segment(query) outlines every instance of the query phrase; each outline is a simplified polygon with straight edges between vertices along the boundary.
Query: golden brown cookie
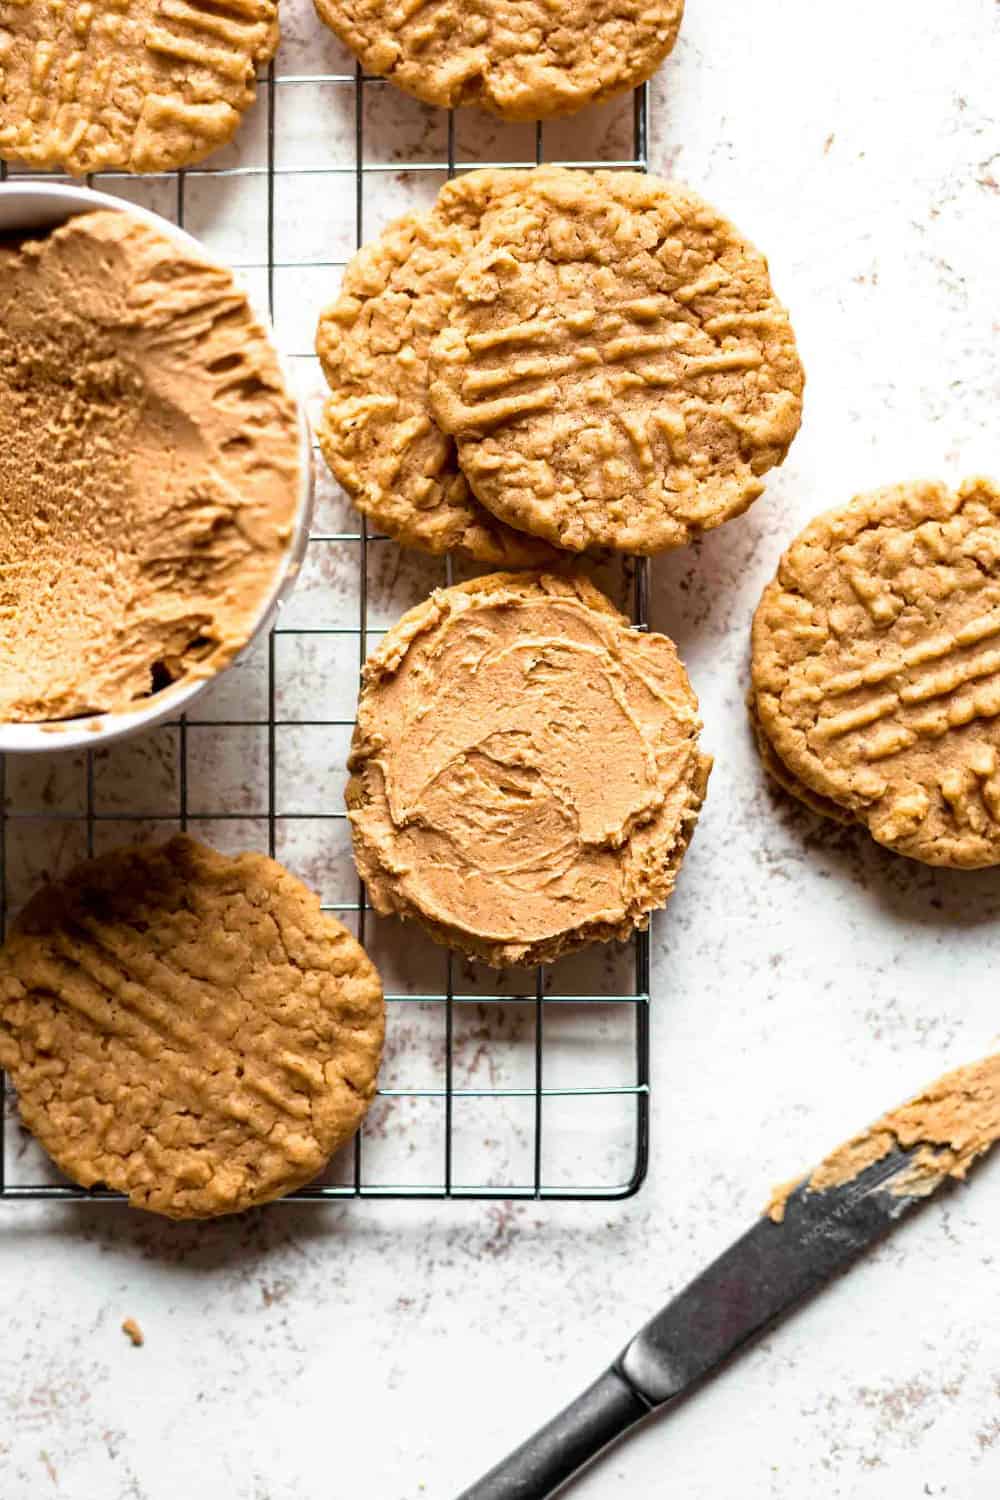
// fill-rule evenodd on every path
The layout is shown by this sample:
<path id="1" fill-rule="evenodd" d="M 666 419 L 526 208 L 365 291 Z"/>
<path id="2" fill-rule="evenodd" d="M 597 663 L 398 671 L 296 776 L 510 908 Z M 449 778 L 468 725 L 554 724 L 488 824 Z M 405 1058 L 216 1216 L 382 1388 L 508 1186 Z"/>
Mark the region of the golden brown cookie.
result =
<path id="1" fill-rule="evenodd" d="M 425 102 L 447 108 L 475 104 L 508 120 L 533 120 L 568 114 L 634 87 L 648 79 L 674 46 L 681 20 L 684 0 L 474 0 L 431 0 L 427 3 L 395 5 L 388 0 L 315 0 L 319 16 L 359 58 L 367 71 L 384 76 Z"/>
<path id="2" fill-rule="evenodd" d="M 548 545 L 504 525 L 474 499 L 459 468 L 454 442 L 442 432 L 429 412 L 428 355 L 431 341 L 447 323 L 455 280 L 489 210 L 508 196 L 524 190 L 534 173 L 485 169 L 447 183 L 432 211 L 407 215 L 389 226 L 377 240 L 363 248 L 348 265 L 339 297 L 320 317 L 316 347 L 330 391 L 317 437 L 327 463 L 358 509 L 395 540 L 436 554 L 458 550 L 479 561 L 512 566 L 540 566 L 555 560 Z"/>
<path id="3" fill-rule="evenodd" d="M 757 710 L 755 693 L 752 688 L 747 696 L 747 706 L 751 729 L 762 766 L 773 783 L 805 805 L 812 811 L 832 820 L 845 824 L 857 823 L 856 816 L 833 801 L 814 792 L 795 777 L 788 766 L 783 762 L 763 730 Z"/>
<path id="4" fill-rule="evenodd" d="M 670 895 L 705 793 L 710 761 L 699 753 L 697 702 L 673 645 L 665 636 L 634 631 L 603 595 L 582 577 L 499 573 L 436 592 L 393 627 L 365 666 L 347 792 L 356 860 L 376 911 L 417 919 L 435 939 L 499 966 L 547 962 L 594 941 L 627 938 Z"/>
<path id="5" fill-rule="evenodd" d="M 101 1183 L 127 1194 L 131 1204 L 178 1219 L 233 1213 L 278 1197 L 311 1180 L 358 1127 L 373 1097 L 384 1032 L 384 1009 L 379 976 L 359 945 L 337 921 L 320 911 L 318 898 L 284 868 L 259 853 L 224 856 L 184 836 L 162 845 L 119 850 L 83 864 L 64 881 L 42 890 L 28 903 L 0 952 L 0 1064 L 13 1075 L 22 1118 L 63 1171 L 86 1187 Z"/>
<path id="6" fill-rule="evenodd" d="M 247 643 L 286 565 L 302 484 L 299 423 L 272 345 L 230 273 L 124 212 L 101 210 L 74 218 L 43 239 L 0 248 L 0 577 L 0 720 L 47 721 L 126 707 L 173 681 L 213 675 Z"/>
<path id="7" fill-rule="evenodd" d="M 37 0 L 12 0 L 3 9 L 3 88 L 0 92 L 0 157 L 40 168 L 62 167 L 74 174 L 119 170 L 143 172 L 176 170 L 199 161 L 231 138 L 255 96 L 255 67 L 271 58 L 279 40 L 276 0 L 227 0 L 222 4 L 191 0 L 92 0 L 66 5 Z"/>
<path id="8" fill-rule="evenodd" d="M 783 459 L 799 425 L 804 378 L 788 316 L 772 292 L 766 261 L 726 220 L 689 190 L 642 174 L 562 170 L 540 178 L 533 191 L 495 213 L 457 280 L 450 321 L 431 347 L 431 407 L 441 427 L 457 439 L 460 463 L 477 497 L 499 518 L 574 551 L 598 545 L 647 554 L 676 546 L 744 511 L 763 489 L 761 475 Z"/>
<path id="9" fill-rule="evenodd" d="M 848 506 L 815 519 L 787 550 L 756 611 L 752 637 L 752 706 L 767 744 L 788 773 L 782 782 L 817 807 L 827 798 L 849 819 L 861 820 L 880 844 L 930 864 L 972 868 L 1000 863 L 1000 487 L 979 477 L 952 491 L 938 482 L 903 484 L 859 496 Z"/>

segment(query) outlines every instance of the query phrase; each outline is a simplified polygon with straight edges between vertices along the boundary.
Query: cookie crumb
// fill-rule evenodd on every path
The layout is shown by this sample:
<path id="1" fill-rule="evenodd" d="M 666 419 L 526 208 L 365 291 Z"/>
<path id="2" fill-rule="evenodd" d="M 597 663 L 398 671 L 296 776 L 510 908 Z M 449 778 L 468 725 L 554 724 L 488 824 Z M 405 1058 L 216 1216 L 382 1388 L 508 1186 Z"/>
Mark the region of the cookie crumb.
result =
<path id="1" fill-rule="evenodd" d="M 145 1343 L 143 1332 L 134 1318 L 128 1317 L 123 1322 L 121 1326 L 122 1331 L 128 1338 L 134 1347 L 141 1347 Z"/>

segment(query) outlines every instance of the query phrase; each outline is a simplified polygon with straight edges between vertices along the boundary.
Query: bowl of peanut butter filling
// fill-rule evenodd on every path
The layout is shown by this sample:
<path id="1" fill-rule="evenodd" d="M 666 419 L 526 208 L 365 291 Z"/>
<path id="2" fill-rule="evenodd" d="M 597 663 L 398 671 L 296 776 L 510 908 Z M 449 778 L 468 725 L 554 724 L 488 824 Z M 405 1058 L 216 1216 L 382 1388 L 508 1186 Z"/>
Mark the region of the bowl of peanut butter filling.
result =
<path id="1" fill-rule="evenodd" d="M 92 747 L 179 714 L 267 628 L 297 574 L 307 543 L 312 506 L 312 458 L 308 425 L 269 329 L 233 276 L 187 234 L 154 214 L 90 189 L 14 181 L 0 186 L 0 751 L 32 751 Z"/>

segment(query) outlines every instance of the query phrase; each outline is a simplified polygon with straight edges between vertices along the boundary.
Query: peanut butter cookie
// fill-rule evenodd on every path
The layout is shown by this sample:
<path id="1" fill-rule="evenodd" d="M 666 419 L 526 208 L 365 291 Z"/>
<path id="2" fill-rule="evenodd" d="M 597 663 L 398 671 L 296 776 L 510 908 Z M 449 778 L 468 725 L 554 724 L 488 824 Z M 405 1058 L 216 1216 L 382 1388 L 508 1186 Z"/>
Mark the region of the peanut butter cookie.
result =
<path id="1" fill-rule="evenodd" d="M 139 173 L 172 170 L 196 163 L 231 138 L 255 96 L 255 68 L 270 59 L 279 41 L 276 0 L 113 0 L 85 0 L 79 4 L 55 4 L 42 0 L 12 0 L 5 7 L 0 29 L 3 46 L 3 88 L 0 94 L 0 157 L 40 168 L 61 167 L 74 174 L 119 170 Z"/>
<path id="2" fill-rule="evenodd" d="M 818 814 L 843 824 L 850 824 L 857 821 L 855 815 L 835 802 L 814 792 L 795 777 L 788 766 L 782 761 L 762 728 L 756 705 L 756 695 L 752 688 L 747 696 L 747 706 L 752 733 L 761 762 L 771 782 Z"/>
<path id="3" fill-rule="evenodd" d="M 15 924 L 0 954 L 0 1063 L 14 1078 L 22 1118 L 64 1172 L 86 1187 L 101 1183 L 127 1194 L 131 1204 L 179 1219 L 235 1212 L 280 1196 L 314 1178 L 334 1150 L 355 1132 L 373 1098 L 384 1032 L 384 1009 L 379 976 L 361 948 L 338 922 L 320 911 L 318 898 L 281 866 L 257 853 L 223 856 L 184 836 L 163 845 L 118 850 L 82 865 L 63 882 L 36 893 Z"/>
<path id="4" fill-rule="evenodd" d="M 76 216 L 43 239 L 0 248 L 0 578 L 0 720 L 37 723 L 123 708 L 174 681 L 214 675 L 247 644 L 287 562 L 303 481 L 297 415 L 271 342 L 230 273 L 123 211 L 101 210 Z"/>
<path id="5" fill-rule="evenodd" d="M 478 499 L 504 521 L 574 551 L 602 545 L 649 554 L 676 546 L 744 511 L 763 489 L 761 474 L 782 461 L 799 426 L 804 378 L 788 316 L 772 291 L 765 260 L 725 219 L 687 189 L 637 173 L 551 171 L 527 194 L 496 211 L 456 282 L 450 321 L 431 349 L 431 407 L 441 427 L 457 439 L 460 463 Z"/>
<path id="6" fill-rule="evenodd" d="M 376 911 L 417 919 L 435 939 L 499 966 L 547 962 L 594 941 L 626 938 L 669 898 L 704 796 L 711 761 L 699 753 L 697 702 L 673 645 L 665 636 L 637 632 L 588 581 L 538 573 L 492 575 L 441 591 L 403 617 L 366 664 L 349 769 L 348 799 L 356 859 Z"/>
<path id="7" fill-rule="evenodd" d="M 431 104 L 448 108 L 475 104 L 508 120 L 533 120 L 568 114 L 634 87 L 649 78 L 674 45 L 682 18 L 683 0 L 497 0 L 422 0 L 406 5 L 394 5 L 388 0 L 315 0 L 319 16 L 359 58 L 367 71 L 385 76 L 407 92 Z"/>
<path id="8" fill-rule="evenodd" d="M 985 478 L 966 480 L 955 493 L 937 482 L 902 484 L 858 497 L 848 506 L 815 519 L 789 548 L 758 606 L 752 632 L 752 712 L 769 751 L 764 760 L 780 782 L 815 807 L 864 823 L 877 841 L 916 860 L 955 868 L 1000 864 L 1000 488 Z"/>
<path id="9" fill-rule="evenodd" d="M 428 357 L 431 341 L 447 323 L 455 281 L 491 207 L 527 187 L 532 172 L 486 169 L 447 183 L 431 211 L 403 216 L 357 254 L 347 268 L 339 298 L 320 317 L 316 347 L 330 390 L 318 436 L 325 460 L 358 509 L 398 542 L 438 554 L 456 549 L 479 561 L 512 566 L 538 566 L 554 560 L 552 549 L 536 539 L 507 527 L 476 501 L 458 465 L 454 442 L 441 431 L 429 411 Z"/>

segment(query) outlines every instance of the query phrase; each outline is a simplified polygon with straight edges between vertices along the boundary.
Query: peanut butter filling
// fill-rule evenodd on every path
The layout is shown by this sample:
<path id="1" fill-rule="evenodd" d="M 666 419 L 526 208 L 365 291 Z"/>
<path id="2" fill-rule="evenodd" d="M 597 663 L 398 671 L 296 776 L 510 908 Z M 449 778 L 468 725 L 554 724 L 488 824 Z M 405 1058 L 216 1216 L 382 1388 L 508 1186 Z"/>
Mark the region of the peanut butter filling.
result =
<path id="1" fill-rule="evenodd" d="M 44 238 L 0 250 L 0 720 L 45 721 L 122 708 L 183 677 L 213 674 L 247 642 L 287 554 L 301 481 L 296 415 L 269 340 L 231 275 L 123 212 L 101 210 L 74 218 Z"/>
<path id="2" fill-rule="evenodd" d="M 354 774 L 348 793 L 358 861 L 376 909 L 417 917 L 438 937 L 498 964 L 542 961 L 596 938 L 624 937 L 667 899 L 701 802 L 709 764 L 697 752 L 698 706 L 672 643 L 663 636 L 635 633 L 592 585 L 551 576 L 499 574 L 437 593 L 402 620 L 367 664 L 350 767 Z"/>
<path id="3" fill-rule="evenodd" d="M 910 1166 L 892 1178 L 888 1192 L 918 1196 L 930 1195 L 948 1176 L 964 1180 L 971 1166 L 1000 1139 L 1000 1053 L 943 1075 L 920 1094 L 837 1148 L 808 1177 L 808 1188 L 817 1192 L 849 1182 L 898 1147 L 904 1150 L 918 1148 Z M 788 1197 L 802 1178 L 775 1188 L 765 1212 L 776 1222 L 782 1222 Z"/>

